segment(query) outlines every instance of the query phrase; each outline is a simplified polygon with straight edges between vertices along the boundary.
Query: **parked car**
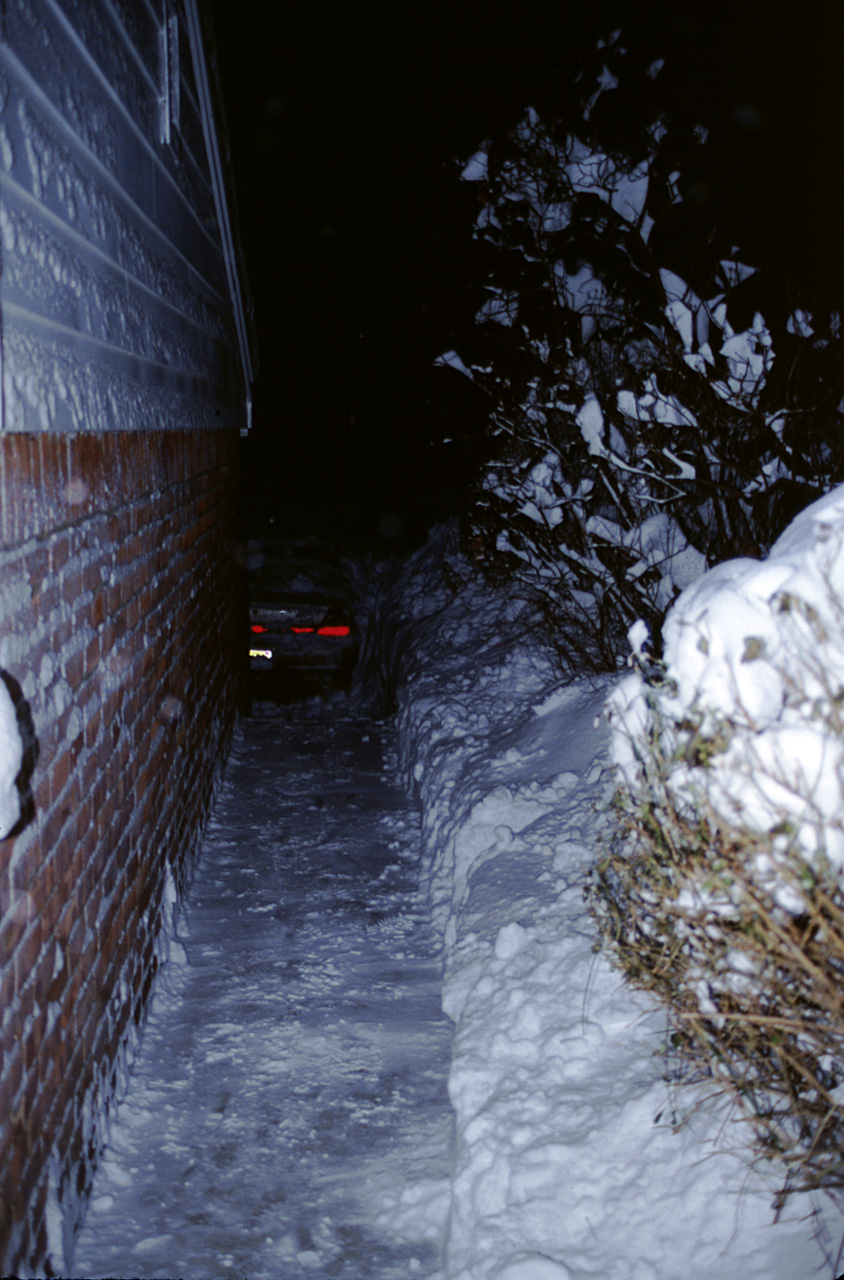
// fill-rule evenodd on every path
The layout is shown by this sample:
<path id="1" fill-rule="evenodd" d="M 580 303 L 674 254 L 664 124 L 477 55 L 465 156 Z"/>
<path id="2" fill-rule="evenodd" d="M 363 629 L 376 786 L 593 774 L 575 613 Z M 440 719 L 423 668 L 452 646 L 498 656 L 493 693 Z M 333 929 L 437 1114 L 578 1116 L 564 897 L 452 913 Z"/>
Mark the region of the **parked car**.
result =
<path id="1" fill-rule="evenodd" d="M 268 671 L 281 669 L 336 670 L 352 668 L 357 643 L 348 615 L 335 601 L 303 597 L 275 601 L 265 600 L 249 603 L 250 644 L 250 663 L 253 670 Z"/>
<path id="2" fill-rule="evenodd" d="M 258 542 L 249 544 L 248 572 L 249 588 L 249 657 L 255 691 L 270 686 L 269 677 L 297 673 L 302 676 L 336 676 L 336 684 L 351 676 L 357 655 L 358 641 L 354 624 L 352 583 L 341 553 L 330 544 L 309 540 L 290 542 Z"/>

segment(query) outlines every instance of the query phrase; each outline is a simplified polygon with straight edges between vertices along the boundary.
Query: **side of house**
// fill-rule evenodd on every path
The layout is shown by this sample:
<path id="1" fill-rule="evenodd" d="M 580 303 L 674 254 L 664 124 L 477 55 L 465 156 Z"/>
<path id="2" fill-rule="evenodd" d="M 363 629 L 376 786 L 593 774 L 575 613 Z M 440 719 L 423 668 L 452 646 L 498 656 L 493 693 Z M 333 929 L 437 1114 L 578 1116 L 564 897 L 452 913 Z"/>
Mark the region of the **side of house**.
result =
<path id="1" fill-rule="evenodd" d="M 26 748 L 22 822 L 0 848 L 0 1274 L 65 1274 L 113 1100 L 118 1094 L 167 939 L 167 915 L 185 882 L 231 736 L 245 672 L 240 658 L 243 609 L 239 535 L 239 433 L 247 429 L 252 355 L 248 314 L 227 196 L 225 153 L 204 17 L 196 0 L 7 0 L 0 10 L 0 672 L 13 695 Z"/>

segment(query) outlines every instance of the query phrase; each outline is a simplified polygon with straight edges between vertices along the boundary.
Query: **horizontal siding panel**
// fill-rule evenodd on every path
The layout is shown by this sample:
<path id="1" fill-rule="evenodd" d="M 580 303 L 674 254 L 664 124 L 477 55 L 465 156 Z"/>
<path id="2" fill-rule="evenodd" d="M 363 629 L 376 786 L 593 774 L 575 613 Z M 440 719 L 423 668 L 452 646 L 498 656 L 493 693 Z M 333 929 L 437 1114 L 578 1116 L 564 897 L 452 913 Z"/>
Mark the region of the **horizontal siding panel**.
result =
<path id="1" fill-rule="evenodd" d="M 217 224 L 217 201 L 198 101 L 184 0 L 173 0 L 167 7 L 179 17 L 181 85 L 179 127 L 167 145 L 160 140 L 161 26 L 165 5 L 147 0 L 5 0 L 0 55 L 0 303 L 4 355 L 0 424 L 6 432 L 97 432 L 243 427 L 245 376 L 239 295 L 229 279 L 228 244 Z"/>
<path id="2" fill-rule="evenodd" d="M 190 66 L 190 51 L 187 36 L 183 34 L 181 63 L 183 70 L 183 81 L 181 97 L 181 120 L 178 139 L 174 151 L 175 156 L 192 165 L 200 181 L 205 183 L 210 191 L 206 146 L 201 118 L 194 95 L 186 91 L 184 80 L 184 68 Z"/>
<path id="3" fill-rule="evenodd" d="M 37 98 L 4 46 L 0 46 L 0 73 L 7 80 L 8 92 L 0 135 L 0 163 L 15 184 L 155 292 L 206 328 L 213 328 L 209 312 L 222 310 L 227 304 L 227 284 L 220 250 L 202 235 L 195 234 L 192 253 L 187 256 L 145 211 L 141 210 L 62 126 L 49 107 Z"/>
<path id="4" fill-rule="evenodd" d="M 68 48 L 73 49 L 73 35 L 65 34 L 53 20 L 53 11 L 61 14 L 102 74 L 141 133 L 150 140 L 157 139 L 159 130 L 159 89 L 160 75 L 157 60 L 149 61 L 149 53 L 157 54 L 158 35 L 154 33 L 155 45 L 140 57 L 122 27 L 116 23 L 111 9 L 100 0 L 52 0 L 42 0 L 36 7 L 43 8 L 49 27 L 49 42 L 54 46 L 67 42 Z"/>
<path id="5" fill-rule="evenodd" d="M 159 143 L 162 70 L 160 63 L 159 24 L 153 21 L 144 4 L 133 7 L 145 12 L 150 20 L 138 34 L 143 46 L 135 47 L 132 37 L 108 0 L 49 0 L 53 7 L 61 13 L 84 45 L 87 53 L 120 100 L 121 105 L 142 135 L 159 151 L 161 162 L 178 186 L 181 180 L 180 165 L 189 164 L 193 170 L 192 186 L 209 193 L 206 203 L 206 222 L 210 229 L 213 206 L 202 125 L 195 103 L 182 90 L 179 135 L 171 152 Z M 182 81 L 191 66 L 189 41 L 182 27 L 179 44 Z"/>
<path id="6" fill-rule="evenodd" d="M 13 0 L 6 13 L 6 36 L 16 58 L 53 107 L 55 114 L 83 148 L 108 172 L 135 205 L 144 212 L 203 274 L 208 273 L 207 258 L 216 251 L 216 220 L 212 194 L 206 180 L 201 180 L 192 164 L 179 164 L 170 149 L 153 142 L 158 132 L 157 102 L 153 104 L 152 138 L 142 134 L 78 48 L 46 0 Z M 31 124 L 24 140 L 36 184 L 47 187 L 51 128 L 45 140 Z M 28 121 L 20 120 L 20 126 L 26 131 Z"/>
<path id="7" fill-rule="evenodd" d="M 161 429 L 163 423 L 190 430 L 239 427 L 242 414 L 239 377 L 233 357 L 215 371 L 218 379 L 214 382 L 109 346 L 49 322 L 4 302 L 4 381 L 6 430 L 65 432 Z"/>
<path id="8" fill-rule="evenodd" d="M 200 97 L 195 76 L 195 69 L 189 49 L 189 39 L 185 28 L 187 24 L 183 25 L 183 33 L 186 44 L 185 53 L 182 59 L 182 90 L 187 93 L 193 103 L 193 108 L 200 123 L 201 130 L 201 118 L 197 105 Z M 179 3 L 180 16 L 183 16 L 183 5 Z"/>
<path id="9" fill-rule="evenodd" d="M 159 0 L 153 5 L 147 0 L 104 0 L 104 5 L 110 12 L 114 22 L 122 28 L 128 42 L 133 48 L 140 63 L 145 69 L 150 80 L 154 81 L 157 76 L 159 52 L 159 38 L 162 4 Z"/>
<path id="10" fill-rule="evenodd" d="M 206 173 L 208 163 L 204 130 L 199 103 L 200 98 L 195 77 L 195 71 L 191 54 L 189 37 L 183 11 L 183 5 L 180 1 L 177 6 L 180 12 L 182 49 L 180 62 L 181 68 L 182 113 L 183 119 L 181 132 L 185 143 L 194 157 L 202 156 L 201 170 Z"/>
<path id="11" fill-rule="evenodd" d="M 3 300 L 48 320 L 128 351 L 210 379 L 224 354 L 225 330 L 221 316 L 206 306 L 198 312 L 209 328 L 165 301 L 90 244 L 0 174 L 0 229 L 5 267 L 2 284 Z"/>

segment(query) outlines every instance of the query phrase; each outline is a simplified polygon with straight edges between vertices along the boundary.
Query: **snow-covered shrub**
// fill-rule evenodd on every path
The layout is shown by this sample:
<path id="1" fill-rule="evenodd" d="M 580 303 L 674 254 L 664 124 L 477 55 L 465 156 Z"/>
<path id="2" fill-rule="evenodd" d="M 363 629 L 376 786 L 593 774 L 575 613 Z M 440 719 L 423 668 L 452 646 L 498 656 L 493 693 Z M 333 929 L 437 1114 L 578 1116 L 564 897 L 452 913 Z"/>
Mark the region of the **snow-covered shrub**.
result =
<path id="1" fill-rule="evenodd" d="M 423 637 L 426 632 L 436 633 L 453 597 L 463 592 L 479 574 L 476 565 L 461 552 L 458 522 L 450 521 L 434 527 L 429 533 L 426 544 L 406 558 L 393 558 L 368 564 L 365 582 L 360 587 L 358 614 L 364 621 L 359 654 L 352 686 L 356 700 L 378 717 L 395 712 L 399 686 L 413 665 L 409 655 L 415 648 L 425 649 Z"/>
<path id="2" fill-rule="evenodd" d="M 782 314 L 769 326 L 760 309 L 757 276 L 709 226 L 692 233 L 683 193 L 682 169 L 706 143 L 706 129 L 673 121 L 660 99 L 660 63 L 626 51 L 618 34 L 598 48 L 596 65 L 582 77 L 579 107 L 565 120 L 542 119 L 533 109 L 507 137 L 485 144 L 463 168 L 463 179 L 477 184 L 481 207 L 474 234 L 485 257 L 486 300 L 478 311 L 474 350 L 447 353 L 440 359 L 469 374 L 488 395 L 494 453 L 479 483 L 469 524 L 469 545 L 490 571 L 508 574 L 544 608 L 564 666 L 616 666 L 626 630 L 640 616 L 655 626 L 679 593 L 707 567 L 733 555 L 764 553 L 798 507 L 824 491 L 838 478 L 843 380 L 838 316 L 814 320 L 807 307 Z"/>
<path id="3" fill-rule="evenodd" d="M 686 1061 L 734 1098 L 753 1122 L 763 1152 L 785 1162 L 785 1189 L 810 1186 L 844 1189 L 844 487 L 803 511 L 775 544 L 767 561 L 725 562 L 683 593 L 666 620 L 664 662 L 649 662 L 643 623 L 631 630 L 637 669 L 619 683 L 608 703 L 619 784 L 614 803 L 619 834 L 594 874 L 592 904 L 619 963 L 631 980 L 653 991 L 668 1005 L 672 1045 Z"/>

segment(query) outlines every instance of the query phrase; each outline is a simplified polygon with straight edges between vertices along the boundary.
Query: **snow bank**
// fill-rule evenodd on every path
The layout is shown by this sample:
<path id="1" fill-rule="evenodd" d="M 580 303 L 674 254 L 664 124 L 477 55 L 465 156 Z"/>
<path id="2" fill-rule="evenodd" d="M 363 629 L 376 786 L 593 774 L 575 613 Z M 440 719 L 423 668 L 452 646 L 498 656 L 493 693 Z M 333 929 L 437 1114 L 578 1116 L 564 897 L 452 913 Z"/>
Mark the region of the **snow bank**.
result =
<path id="1" fill-rule="evenodd" d="M 396 626 L 387 635 L 389 686 L 397 704 L 401 764 L 422 808 L 426 881 L 443 946 L 443 1006 L 456 1025 L 449 1088 L 457 1119 L 444 1280 L 672 1280 L 792 1280 L 837 1274 L 825 1257 L 826 1238 L 808 1200 L 794 1200 L 774 1225 L 772 1186 L 747 1168 L 745 1149 L 724 1150 L 742 1140 L 721 1111 L 700 1109 L 678 1130 L 663 1060 L 664 1018 L 595 951 L 596 932 L 583 900 L 584 879 L 602 844 L 602 821 L 594 806 L 612 784 L 607 731 L 601 712 L 610 682 L 562 686 L 529 614 L 479 583 L 440 531 L 387 587 Z M 419 1198 L 411 1186 L 396 1196 L 394 1211 L 409 1213 Z M 825 1229 L 842 1234 L 844 1224 L 835 1218 Z"/>

